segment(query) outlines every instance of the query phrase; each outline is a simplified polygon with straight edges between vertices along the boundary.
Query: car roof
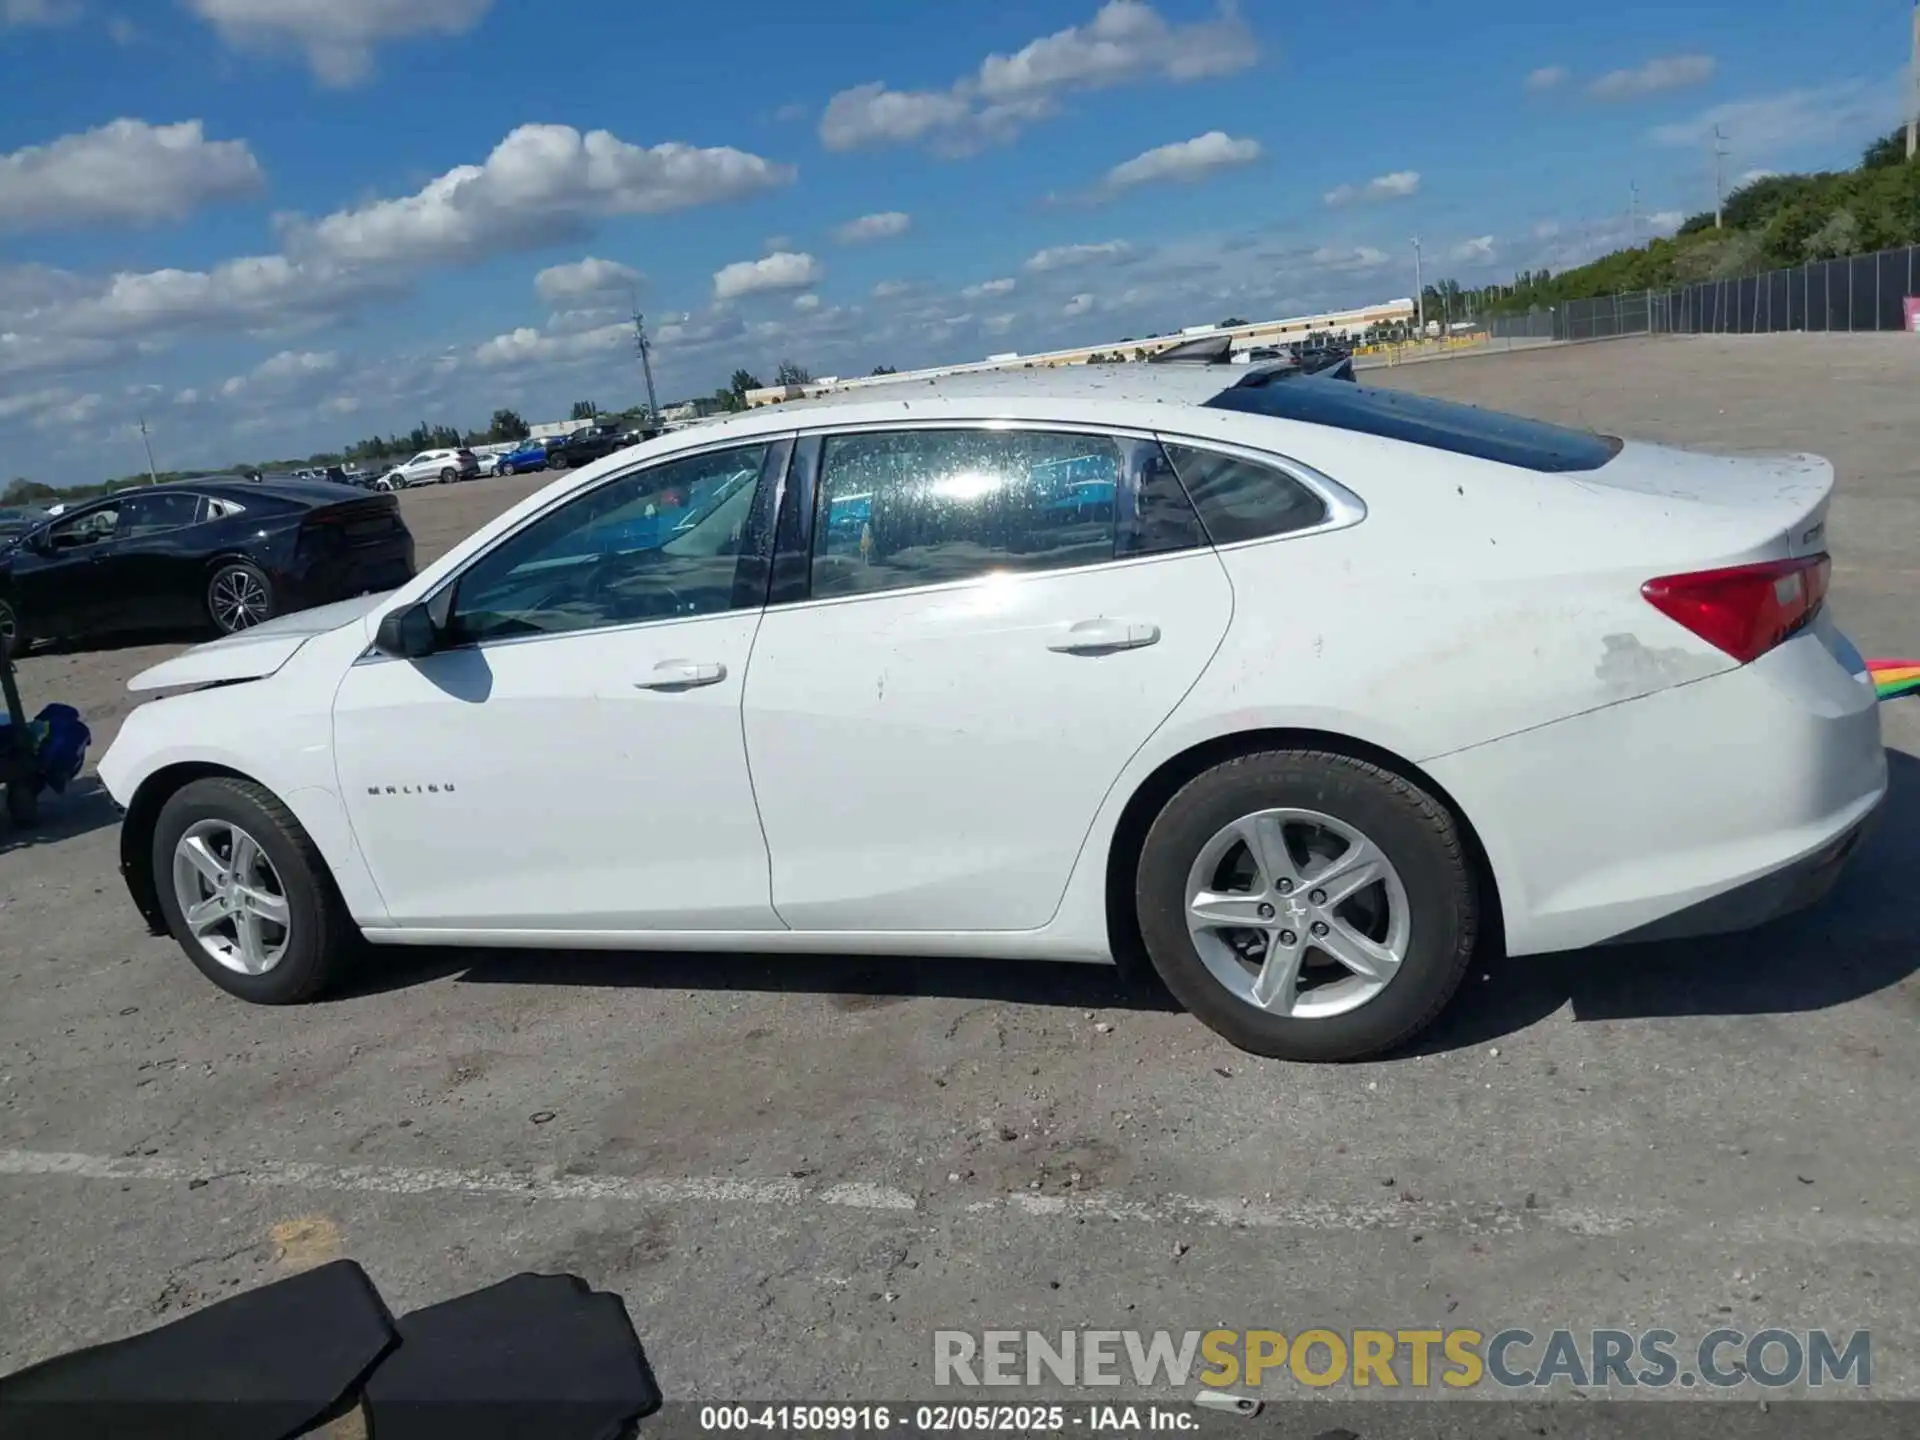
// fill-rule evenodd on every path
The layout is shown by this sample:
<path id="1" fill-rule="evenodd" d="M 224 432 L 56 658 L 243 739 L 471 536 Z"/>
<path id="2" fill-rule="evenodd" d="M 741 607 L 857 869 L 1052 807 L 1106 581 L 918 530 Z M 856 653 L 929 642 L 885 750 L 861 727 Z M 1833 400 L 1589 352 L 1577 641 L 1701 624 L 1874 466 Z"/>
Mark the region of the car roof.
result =
<path id="1" fill-rule="evenodd" d="M 912 379 L 876 378 L 874 382 L 846 385 L 826 395 L 793 400 L 772 408 L 787 410 L 930 398 L 954 401 L 988 401 L 1005 400 L 1201 404 L 1246 376 L 1245 368 L 1195 363 L 1155 364 L 1116 362 L 1014 369 L 980 369 Z"/>

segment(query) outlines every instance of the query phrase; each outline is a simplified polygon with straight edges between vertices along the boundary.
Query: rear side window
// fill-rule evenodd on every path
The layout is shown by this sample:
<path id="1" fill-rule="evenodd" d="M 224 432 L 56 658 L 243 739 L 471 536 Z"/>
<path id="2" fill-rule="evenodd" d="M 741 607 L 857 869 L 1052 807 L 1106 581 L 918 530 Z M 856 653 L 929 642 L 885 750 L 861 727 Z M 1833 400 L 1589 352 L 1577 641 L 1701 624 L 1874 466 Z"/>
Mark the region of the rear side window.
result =
<path id="1" fill-rule="evenodd" d="M 1295 377 L 1234 386 L 1206 402 L 1207 407 L 1270 416 L 1387 438 L 1544 473 L 1591 471 L 1606 465 L 1622 448 L 1619 439 L 1463 404 L 1323 378 Z"/>
<path id="2" fill-rule="evenodd" d="M 1289 534 L 1325 523 L 1331 514 L 1325 501 L 1295 478 L 1276 467 L 1209 450 L 1170 444 L 1166 450 L 1213 544 L 1222 545 Z"/>

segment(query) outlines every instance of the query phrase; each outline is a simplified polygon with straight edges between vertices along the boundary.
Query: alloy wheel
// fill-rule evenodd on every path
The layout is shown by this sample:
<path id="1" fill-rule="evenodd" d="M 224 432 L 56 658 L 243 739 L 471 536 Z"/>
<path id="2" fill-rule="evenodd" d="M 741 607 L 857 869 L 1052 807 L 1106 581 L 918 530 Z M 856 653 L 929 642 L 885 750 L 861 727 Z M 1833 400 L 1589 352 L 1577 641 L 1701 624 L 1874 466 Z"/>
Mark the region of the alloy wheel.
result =
<path id="1" fill-rule="evenodd" d="M 209 594 L 215 621 L 221 630 L 229 634 L 250 628 L 269 617 L 270 598 L 264 584 L 250 572 L 236 567 L 223 571 L 215 577 Z"/>
<path id="2" fill-rule="evenodd" d="M 175 897 L 188 932 L 205 953 L 221 967 L 250 977 L 266 974 L 283 960 L 292 937 L 290 905 L 278 872 L 258 842 L 243 828 L 223 819 L 204 819 L 189 826 L 175 846 L 173 870 Z"/>
<path id="3" fill-rule="evenodd" d="M 1195 950 L 1216 980 L 1240 1001 L 1275 1016 L 1298 1019 L 1327 1018 L 1355 1011 L 1385 991 L 1407 956 L 1411 935 L 1409 903 L 1399 872 L 1375 843 L 1348 823 L 1311 809 L 1272 809 L 1249 814 L 1220 829 L 1200 850 L 1186 884 L 1185 919 Z"/>

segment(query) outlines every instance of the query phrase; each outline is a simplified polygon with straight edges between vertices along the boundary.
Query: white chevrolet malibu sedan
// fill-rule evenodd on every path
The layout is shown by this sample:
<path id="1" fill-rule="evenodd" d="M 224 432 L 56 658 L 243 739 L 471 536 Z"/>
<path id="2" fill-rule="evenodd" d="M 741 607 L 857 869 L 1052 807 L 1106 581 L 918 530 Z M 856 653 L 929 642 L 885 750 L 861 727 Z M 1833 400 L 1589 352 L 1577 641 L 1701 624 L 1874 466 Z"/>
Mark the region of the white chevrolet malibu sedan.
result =
<path id="1" fill-rule="evenodd" d="M 1436 1018 L 1481 946 L 1523 955 L 1753 926 L 1824 894 L 1884 795 L 1888 778 L 1873 687 L 1825 605 L 1831 466 L 1816 457 L 1726 458 L 1666 449 L 1272 367 L 1150 364 L 971 374 L 877 386 L 666 435 L 562 478 L 480 530 L 398 592 L 294 615 L 185 653 L 132 682 L 173 693 L 136 709 L 99 767 L 124 816 L 121 864 L 138 910 L 225 991 L 269 1005 L 314 997 L 371 944 L 989 957 L 1106 963 L 1143 954 L 1181 1003 L 1234 1044 L 1276 1058 L 1347 1060 L 1399 1046 Z"/>

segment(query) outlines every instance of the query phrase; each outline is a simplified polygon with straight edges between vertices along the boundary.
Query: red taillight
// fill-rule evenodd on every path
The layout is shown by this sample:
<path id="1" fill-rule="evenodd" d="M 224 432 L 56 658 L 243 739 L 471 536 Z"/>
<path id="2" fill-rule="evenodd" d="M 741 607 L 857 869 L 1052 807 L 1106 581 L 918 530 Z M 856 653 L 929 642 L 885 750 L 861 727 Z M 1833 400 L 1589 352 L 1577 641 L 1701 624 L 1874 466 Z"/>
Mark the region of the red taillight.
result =
<path id="1" fill-rule="evenodd" d="M 1658 578 L 1642 585 L 1642 595 L 1657 609 L 1743 664 L 1754 660 L 1791 636 L 1811 618 L 1826 597 L 1831 569 L 1830 557 L 1825 554 Z"/>

